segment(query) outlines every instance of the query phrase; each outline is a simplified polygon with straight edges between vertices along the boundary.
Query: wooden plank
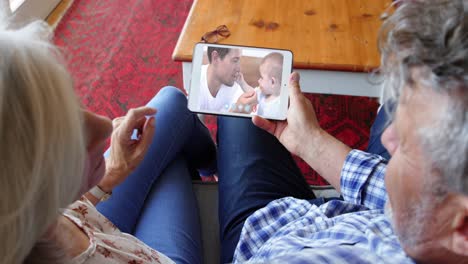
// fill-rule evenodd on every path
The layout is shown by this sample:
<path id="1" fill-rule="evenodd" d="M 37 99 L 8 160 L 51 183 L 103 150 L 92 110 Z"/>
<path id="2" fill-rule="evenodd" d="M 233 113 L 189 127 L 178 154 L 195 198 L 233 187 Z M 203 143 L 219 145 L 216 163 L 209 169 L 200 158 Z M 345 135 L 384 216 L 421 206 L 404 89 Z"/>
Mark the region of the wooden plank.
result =
<path id="1" fill-rule="evenodd" d="M 46 21 L 50 26 L 55 27 L 60 21 L 73 3 L 73 0 L 62 0 L 54 9 L 48 16 L 46 19 Z"/>
<path id="2" fill-rule="evenodd" d="M 241 45 L 289 49 L 294 52 L 294 68 L 358 71 L 368 71 L 379 66 L 380 58 L 377 47 L 377 35 L 381 24 L 380 16 L 389 5 L 391 0 L 316 0 L 312 1 L 296 0 L 257 0 L 253 1 L 245 0 L 195 0 L 173 53 L 173 59 L 177 61 L 191 61 L 194 44 L 199 42 L 203 34 L 214 29 L 220 25 L 226 24 L 231 32 L 231 36 L 218 42 L 225 44 Z"/>

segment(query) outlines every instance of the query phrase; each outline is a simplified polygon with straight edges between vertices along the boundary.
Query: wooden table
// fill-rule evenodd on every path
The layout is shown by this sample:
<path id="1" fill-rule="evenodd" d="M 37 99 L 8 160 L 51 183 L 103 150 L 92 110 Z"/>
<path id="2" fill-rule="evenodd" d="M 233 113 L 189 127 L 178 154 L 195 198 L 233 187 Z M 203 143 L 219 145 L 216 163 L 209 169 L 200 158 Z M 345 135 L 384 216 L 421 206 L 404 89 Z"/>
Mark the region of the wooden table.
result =
<path id="1" fill-rule="evenodd" d="M 192 54 L 195 43 L 199 42 L 202 35 L 220 25 L 227 25 L 232 35 L 218 43 L 288 49 L 292 50 L 294 54 L 294 66 L 301 74 L 302 89 L 306 92 L 357 95 L 379 97 L 381 87 L 370 84 L 368 73 L 379 66 L 380 58 L 377 46 L 378 31 L 381 24 L 380 16 L 390 4 L 391 0 L 234 0 L 195 0 L 173 53 L 174 60 L 183 62 L 184 85 L 187 89 L 190 79 Z"/>

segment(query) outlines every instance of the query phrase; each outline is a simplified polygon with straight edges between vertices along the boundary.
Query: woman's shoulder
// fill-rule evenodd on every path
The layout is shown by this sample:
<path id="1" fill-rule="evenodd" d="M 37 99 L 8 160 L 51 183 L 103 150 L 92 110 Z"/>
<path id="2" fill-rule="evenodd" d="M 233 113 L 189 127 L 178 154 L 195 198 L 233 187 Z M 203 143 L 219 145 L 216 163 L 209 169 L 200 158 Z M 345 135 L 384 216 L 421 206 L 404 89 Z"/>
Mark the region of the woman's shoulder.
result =
<path id="1" fill-rule="evenodd" d="M 120 231 L 114 224 L 98 211 L 94 205 L 83 195 L 80 199 L 71 204 L 68 208 L 63 211 L 63 215 L 73 221 L 77 225 L 82 228 L 86 228 L 93 231 L 97 231 L 109 233 L 120 233 Z"/>

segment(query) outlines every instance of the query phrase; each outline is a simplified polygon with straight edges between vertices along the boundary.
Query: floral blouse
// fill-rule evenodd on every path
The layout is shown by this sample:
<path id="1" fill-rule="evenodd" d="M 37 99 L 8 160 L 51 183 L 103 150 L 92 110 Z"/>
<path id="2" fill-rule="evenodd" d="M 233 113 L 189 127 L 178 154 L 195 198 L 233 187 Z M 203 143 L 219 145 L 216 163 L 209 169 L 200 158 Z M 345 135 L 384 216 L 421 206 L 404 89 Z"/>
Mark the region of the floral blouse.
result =
<path id="1" fill-rule="evenodd" d="M 82 253 L 73 259 L 72 263 L 76 264 L 89 263 L 112 263 L 135 264 L 158 263 L 162 264 L 175 263 L 167 257 L 151 248 L 135 237 L 129 234 L 121 232 L 114 224 L 109 221 L 106 217 L 99 213 L 92 203 L 83 196 L 82 198 L 71 205 L 63 211 L 63 215 L 69 219 L 84 231 L 90 240 L 90 246 Z"/>

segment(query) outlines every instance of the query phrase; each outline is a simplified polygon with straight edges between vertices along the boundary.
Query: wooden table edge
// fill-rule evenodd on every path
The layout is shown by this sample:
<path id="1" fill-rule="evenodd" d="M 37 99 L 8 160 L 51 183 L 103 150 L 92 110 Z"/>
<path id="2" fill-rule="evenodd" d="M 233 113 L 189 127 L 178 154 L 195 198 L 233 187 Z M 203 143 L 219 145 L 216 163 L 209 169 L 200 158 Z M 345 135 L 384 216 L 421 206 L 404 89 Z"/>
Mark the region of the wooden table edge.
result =
<path id="1" fill-rule="evenodd" d="M 192 16 L 198 0 L 194 0 L 191 7 L 188 15 L 186 19 L 183 27 L 181 33 L 180 33 L 175 47 L 172 54 L 172 59 L 175 61 L 180 61 L 178 58 L 177 52 L 179 51 L 182 40 L 181 36 L 185 35 L 185 33 L 186 31 Z M 185 61 L 190 61 L 192 60 L 191 56 L 190 58 L 182 59 Z"/>
<path id="2" fill-rule="evenodd" d="M 359 72 L 371 72 L 379 68 L 379 65 L 367 65 L 365 66 L 361 65 L 339 64 L 333 64 L 313 63 L 297 62 L 293 64 L 293 69 L 298 69 L 325 70 L 336 71 Z M 179 37 L 184 35 L 186 31 L 192 16 L 195 8 L 199 0 L 194 0 L 190 9 L 189 13 L 187 17 L 172 54 L 173 61 L 180 62 L 192 62 L 192 55 L 186 55 L 178 54 L 183 38 Z"/>
<path id="3" fill-rule="evenodd" d="M 372 65 L 365 66 L 359 65 L 334 64 L 326 64 L 314 63 L 310 64 L 304 63 L 294 63 L 293 66 L 294 69 L 315 70 L 325 70 L 334 71 L 357 72 L 362 72 L 369 73 L 377 70 L 380 66 Z M 177 62 L 185 62 L 192 63 L 192 57 L 190 56 L 179 57 L 173 56 L 173 60 Z"/>

